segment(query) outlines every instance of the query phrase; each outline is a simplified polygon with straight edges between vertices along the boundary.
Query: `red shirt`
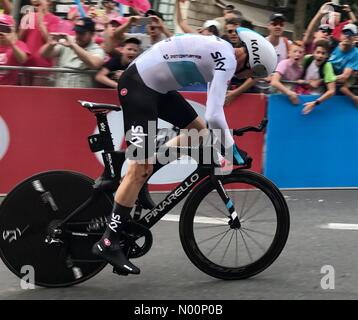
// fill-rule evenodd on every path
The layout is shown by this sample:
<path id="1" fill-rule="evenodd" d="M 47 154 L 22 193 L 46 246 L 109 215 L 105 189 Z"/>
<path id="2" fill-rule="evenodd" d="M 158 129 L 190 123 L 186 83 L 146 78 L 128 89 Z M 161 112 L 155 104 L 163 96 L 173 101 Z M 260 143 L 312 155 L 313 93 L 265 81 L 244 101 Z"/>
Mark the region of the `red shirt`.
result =
<path id="1" fill-rule="evenodd" d="M 340 36 L 344 26 L 348 24 L 349 23 L 351 22 L 347 21 L 349 20 L 342 22 L 338 25 L 337 25 L 333 31 L 333 38 L 338 41 L 340 41 Z"/>
<path id="2" fill-rule="evenodd" d="M 0 44 L 0 65 L 5 66 L 19 66 L 21 65 L 16 59 L 13 53 L 13 49 L 11 47 L 7 46 L 1 46 Z M 17 71 L 0 70 L 0 85 L 17 85 L 17 81 L 18 71 Z M 30 52 L 28 48 L 25 43 L 19 40 L 16 41 L 16 46 L 20 48 L 23 51 L 29 56 Z"/>
<path id="3" fill-rule="evenodd" d="M 34 27 L 28 27 L 25 31 L 23 40 L 27 45 L 31 53 L 31 58 L 27 61 L 26 66 L 51 67 L 54 65 L 52 59 L 46 59 L 41 56 L 39 52 L 40 48 L 46 43 L 42 36 L 39 26 L 38 19 L 38 13 L 30 13 L 30 21 L 33 16 Z M 51 13 L 47 13 L 43 19 L 48 32 L 50 33 L 56 31 L 61 20 L 60 18 Z M 29 17 L 24 16 L 21 21 L 20 27 L 24 29 L 24 24 L 29 24 Z"/>

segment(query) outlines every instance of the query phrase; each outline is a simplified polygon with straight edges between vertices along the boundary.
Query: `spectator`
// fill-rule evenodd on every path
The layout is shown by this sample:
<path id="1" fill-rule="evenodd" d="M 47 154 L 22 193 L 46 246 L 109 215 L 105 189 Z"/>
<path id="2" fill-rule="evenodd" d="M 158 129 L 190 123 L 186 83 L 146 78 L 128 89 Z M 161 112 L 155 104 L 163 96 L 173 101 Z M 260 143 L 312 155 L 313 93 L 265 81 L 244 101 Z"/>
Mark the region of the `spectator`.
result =
<path id="1" fill-rule="evenodd" d="M 103 3 L 104 11 L 102 15 L 98 16 L 97 15 L 96 24 L 97 24 L 101 26 L 104 31 L 106 27 L 111 20 L 116 18 L 120 16 L 119 12 L 117 8 L 116 3 L 114 0 L 105 0 L 101 2 Z"/>
<path id="2" fill-rule="evenodd" d="M 60 41 L 52 37 L 51 36 L 49 42 L 42 47 L 41 52 L 42 55 L 47 58 L 58 58 L 58 67 L 63 68 L 69 68 L 82 71 L 93 69 L 98 69 L 103 65 L 105 54 L 103 50 L 98 45 L 94 43 L 93 39 L 95 32 L 95 23 L 90 18 L 86 17 L 78 20 L 75 26 L 75 40 L 70 35 Z M 93 76 L 89 74 L 78 73 L 56 73 L 56 87 L 70 87 L 74 88 L 85 87 L 93 87 L 94 85 Z"/>
<path id="3" fill-rule="evenodd" d="M 240 47 L 241 43 L 238 36 L 237 31 L 236 31 L 239 26 L 240 28 L 240 20 L 238 19 L 231 19 L 227 21 L 225 25 L 225 33 L 223 37 L 221 37 L 231 43 L 234 48 L 236 48 Z"/>
<path id="4" fill-rule="evenodd" d="M 56 32 L 61 20 L 61 19 L 48 11 L 51 0 L 31 0 L 31 4 L 32 4 L 36 12 L 29 12 L 22 17 L 20 24 L 19 39 L 24 41 L 30 51 L 31 55 L 26 64 L 26 66 L 44 67 L 52 67 L 53 63 L 52 59 L 44 59 L 39 53 L 40 48 L 48 41 L 49 33 Z M 46 84 L 46 80 L 44 83 L 39 77 L 36 81 L 33 74 L 28 75 L 27 84 L 32 85 L 39 85 Z M 40 76 L 44 76 L 43 72 Z"/>
<path id="5" fill-rule="evenodd" d="M 341 9 L 342 12 L 334 12 L 334 14 L 336 18 L 334 23 L 335 27 L 333 31 L 333 38 L 337 41 L 339 42 L 341 33 L 345 25 L 352 23 L 355 23 L 357 20 L 349 5 L 343 5 L 342 4 Z M 345 14 L 348 15 L 348 19 L 342 20 L 343 15 L 341 14 Z"/>
<path id="6" fill-rule="evenodd" d="M 275 48 L 278 58 L 278 62 L 279 62 L 288 58 L 289 49 L 291 42 L 285 37 L 283 35 L 285 24 L 286 19 L 284 15 L 280 13 L 273 13 L 270 17 L 269 21 L 268 30 L 271 32 L 267 38 Z"/>
<path id="7" fill-rule="evenodd" d="M 140 49 L 140 41 L 135 38 L 130 38 L 125 41 L 123 47 L 120 48 L 120 54 L 113 57 L 107 62 L 103 66 L 101 70 L 97 73 L 96 77 L 96 81 L 105 85 L 112 88 L 117 88 L 117 82 L 123 72 L 134 59 L 138 56 Z"/>
<path id="8" fill-rule="evenodd" d="M 332 64 L 336 75 L 337 75 L 337 82 L 343 85 L 339 91 L 346 95 L 352 99 L 356 106 L 358 106 L 358 97 L 350 89 L 350 85 L 352 84 L 354 72 L 358 71 L 358 49 L 354 45 L 355 38 L 358 34 L 357 30 L 357 26 L 353 24 L 346 24 L 343 28 L 340 38 L 340 43 L 333 52 L 329 60 Z"/>
<path id="9" fill-rule="evenodd" d="M 301 64 L 304 54 L 303 42 L 299 41 L 294 41 L 290 47 L 289 52 L 289 58 L 279 62 L 275 72 L 272 77 L 271 82 L 271 86 L 277 89 L 281 92 L 287 95 L 290 100 L 293 104 L 298 104 L 299 102 L 298 96 L 293 87 L 285 86 L 280 80 L 296 81 L 302 78 L 303 69 Z"/>
<path id="10" fill-rule="evenodd" d="M 0 34 L 0 66 L 19 66 L 24 64 L 27 60 L 30 54 L 26 44 L 19 40 L 17 38 L 15 31 L 15 24 L 13 18 L 9 15 L 4 14 L 0 14 L 0 27 L 1 25 Z M 0 70 L 0 85 L 18 85 L 18 72 L 16 71 Z"/>
<path id="11" fill-rule="evenodd" d="M 241 20 L 242 18 L 242 13 L 239 11 L 234 9 L 236 8 L 232 5 L 225 5 L 223 11 L 223 16 L 214 19 L 220 23 L 219 30 L 220 34 L 223 34 L 225 30 L 225 25 L 227 20 L 233 19 L 237 19 Z"/>
<path id="12" fill-rule="evenodd" d="M 77 22 L 75 21 L 79 19 L 84 15 L 87 15 L 89 8 L 91 7 L 85 4 L 85 0 L 80 0 L 80 5 L 81 9 L 80 10 L 78 5 L 76 5 L 72 6 L 69 11 L 67 15 L 67 19 L 73 22 Z"/>
<path id="13" fill-rule="evenodd" d="M 316 14 L 310 22 L 305 33 L 303 40 L 305 48 L 307 54 L 312 54 L 314 50 L 315 44 L 318 41 L 322 39 L 326 40 L 333 41 L 332 34 L 333 30 L 330 24 L 326 23 L 327 21 L 323 21 L 325 16 L 329 13 L 327 3 L 324 3 L 320 8 Z M 333 50 L 337 43 L 331 43 L 332 48 Z"/>
<path id="14" fill-rule="evenodd" d="M 151 18 L 151 22 L 146 25 L 146 34 L 138 33 L 133 33 L 129 34 L 125 32 L 134 24 L 138 23 L 142 17 L 138 16 L 133 16 L 129 17 L 127 21 L 116 29 L 114 32 L 114 39 L 119 40 L 119 41 L 128 38 L 134 37 L 139 39 L 142 44 L 142 48 L 144 51 L 148 49 L 153 45 L 158 42 L 164 39 L 172 36 L 172 34 L 166 26 L 163 21 L 162 16 L 159 12 L 155 12 L 154 10 L 149 10 L 146 14 L 147 17 Z"/>
<path id="15" fill-rule="evenodd" d="M 305 103 L 303 111 L 304 114 L 308 114 L 317 105 L 335 95 L 336 87 L 336 77 L 334 73 L 332 64 L 328 61 L 330 49 L 329 42 L 326 40 L 320 40 L 316 42 L 316 46 L 313 55 L 305 55 L 303 62 L 304 70 L 302 79 L 306 82 L 308 82 L 305 93 L 321 95 L 315 101 L 311 102 Z M 327 90 L 323 90 L 321 85 L 324 83 Z"/>
<path id="16" fill-rule="evenodd" d="M 324 40 L 328 41 L 329 48 L 329 52 L 332 52 L 334 48 L 338 45 L 337 41 L 335 41 L 332 35 L 332 31 L 333 31 L 329 24 L 321 24 L 318 29 L 318 31 L 314 32 L 313 36 L 309 38 L 309 31 L 306 32 L 304 39 L 305 48 L 305 52 L 308 54 L 312 54 L 316 46 L 316 42 L 321 41 L 319 40 Z"/>
<path id="17" fill-rule="evenodd" d="M 104 46 L 103 46 L 105 51 L 108 55 L 112 56 L 116 53 L 117 49 L 116 48 L 120 46 L 121 42 L 121 40 L 114 37 L 114 33 L 117 28 L 127 22 L 127 18 L 119 16 L 115 18 L 112 18 L 106 26 L 104 33 Z"/>
<path id="18" fill-rule="evenodd" d="M 0 14 L 6 14 L 10 15 L 12 11 L 12 1 L 10 0 L 0 0 Z"/>
<path id="19" fill-rule="evenodd" d="M 180 27 L 183 31 L 185 33 L 190 33 L 192 34 L 199 33 L 203 35 L 214 35 L 219 36 L 219 32 L 220 24 L 218 21 L 214 20 L 209 20 L 205 21 L 202 27 L 197 29 L 197 31 L 188 24 L 187 23 L 182 17 L 180 5 L 180 1 L 176 0 L 176 14 L 177 22 Z"/>

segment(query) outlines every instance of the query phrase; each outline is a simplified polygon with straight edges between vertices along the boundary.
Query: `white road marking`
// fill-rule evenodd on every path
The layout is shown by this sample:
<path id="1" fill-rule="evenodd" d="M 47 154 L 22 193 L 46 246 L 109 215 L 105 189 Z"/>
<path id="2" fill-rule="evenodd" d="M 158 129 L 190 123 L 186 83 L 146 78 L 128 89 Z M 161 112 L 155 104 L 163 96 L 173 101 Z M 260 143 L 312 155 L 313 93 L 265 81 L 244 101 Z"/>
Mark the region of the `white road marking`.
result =
<path id="1" fill-rule="evenodd" d="M 319 227 L 323 229 L 327 229 L 344 230 L 358 230 L 358 224 L 353 224 L 335 223 L 327 223 L 329 224 L 320 225 Z"/>

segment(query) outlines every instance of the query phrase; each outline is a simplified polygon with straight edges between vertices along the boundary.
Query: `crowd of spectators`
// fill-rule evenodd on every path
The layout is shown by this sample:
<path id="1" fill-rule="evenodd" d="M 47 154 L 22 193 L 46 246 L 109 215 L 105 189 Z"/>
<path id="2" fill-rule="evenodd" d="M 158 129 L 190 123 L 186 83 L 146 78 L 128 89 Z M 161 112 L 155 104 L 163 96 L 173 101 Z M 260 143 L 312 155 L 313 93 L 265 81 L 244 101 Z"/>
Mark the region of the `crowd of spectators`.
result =
<path id="1" fill-rule="evenodd" d="M 12 6 L 11 0 L 0 0 L 0 66 L 56 67 L 69 69 L 77 72 L 46 72 L 39 70 L 25 73 L 21 78 L 17 70 L 0 69 L 0 85 L 50 85 L 49 81 L 54 81 L 56 87 L 101 87 L 116 88 L 116 83 L 122 73 L 135 58 L 154 44 L 172 35 L 162 15 L 154 10 L 149 10 L 144 13 L 134 10 L 132 16 L 123 16 L 114 0 L 103 0 L 100 7 L 87 4 L 82 0 L 80 5 L 73 5 L 64 20 L 52 12 L 52 0 L 31 0 L 31 6 L 17 24 L 10 14 Z M 282 13 L 273 13 L 267 21 L 268 39 L 276 49 L 279 63 L 276 72 L 266 79 L 232 79 L 225 102 L 230 103 L 244 92 L 260 92 L 263 80 L 270 86 L 268 92 L 283 92 L 293 104 L 299 104 L 299 94 L 315 94 L 320 96 L 313 102 L 305 104 L 304 113 L 309 113 L 315 106 L 336 94 L 343 94 L 351 98 L 352 102 L 358 107 L 358 96 L 355 90 L 358 72 L 358 33 L 356 16 L 348 5 L 341 6 L 333 11 L 330 3 L 325 3 L 311 21 L 301 39 L 291 40 L 283 36 L 287 20 Z M 183 17 L 181 7 L 184 0 L 176 0 L 176 21 L 184 33 L 195 33 L 221 37 L 236 47 L 242 46 L 236 31 L 238 27 L 254 28 L 251 22 L 245 19 L 240 11 L 230 4 L 224 8 L 222 17 L 205 21 L 201 28 L 192 28 Z"/>

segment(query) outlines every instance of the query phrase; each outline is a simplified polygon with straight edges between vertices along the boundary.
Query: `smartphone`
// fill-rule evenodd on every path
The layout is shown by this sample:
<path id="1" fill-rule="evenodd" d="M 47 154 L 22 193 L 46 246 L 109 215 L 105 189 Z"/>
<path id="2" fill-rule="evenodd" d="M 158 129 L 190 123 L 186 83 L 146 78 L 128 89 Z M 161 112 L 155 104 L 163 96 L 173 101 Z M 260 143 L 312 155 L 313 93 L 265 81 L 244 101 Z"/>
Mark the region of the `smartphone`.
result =
<path id="1" fill-rule="evenodd" d="M 150 23 L 152 22 L 152 18 L 150 17 L 141 17 L 138 21 L 138 25 L 145 26 Z"/>
<path id="2" fill-rule="evenodd" d="M 342 13 L 343 11 L 344 6 L 342 5 L 334 4 L 330 4 L 330 6 L 332 6 L 335 12 L 337 12 Z"/>
<path id="3" fill-rule="evenodd" d="M 3 24 L 0 24 L 0 33 L 11 33 L 11 27 L 7 25 Z"/>
<path id="4" fill-rule="evenodd" d="M 53 38 L 54 39 L 58 41 L 62 39 L 67 39 L 67 34 L 57 33 L 51 33 L 51 35 Z"/>

